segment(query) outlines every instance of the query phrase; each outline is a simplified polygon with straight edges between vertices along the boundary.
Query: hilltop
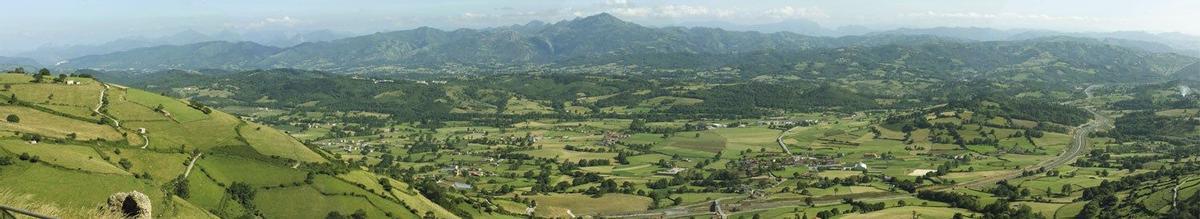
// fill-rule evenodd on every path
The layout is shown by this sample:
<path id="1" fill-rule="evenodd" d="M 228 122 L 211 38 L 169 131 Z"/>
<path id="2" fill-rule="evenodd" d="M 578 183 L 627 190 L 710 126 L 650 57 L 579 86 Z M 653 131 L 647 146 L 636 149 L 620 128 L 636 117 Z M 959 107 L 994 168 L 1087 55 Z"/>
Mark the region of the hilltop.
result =
<path id="1" fill-rule="evenodd" d="M 147 47 L 118 52 L 73 58 L 57 67 L 145 71 L 150 72 L 167 69 L 208 69 L 241 70 L 273 68 L 293 68 L 348 73 L 384 73 L 446 71 L 455 72 L 479 72 L 516 67 L 519 71 L 528 66 L 588 66 L 612 64 L 658 67 L 687 66 L 739 66 L 755 74 L 778 73 L 777 66 L 795 65 L 795 58 L 807 58 L 811 55 L 836 57 L 848 49 L 861 55 L 879 55 L 883 58 L 896 58 L 887 55 L 905 55 L 911 51 L 932 53 L 930 57 L 920 57 L 923 53 L 914 53 L 915 58 L 932 58 L 952 56 L 959 58 L 979 58 L 984 60 L 963 60 L 975 64 L 990 64 L 984 68 L 1020 69 L 1032 65 L 1054 64 L 1059 60 L 1072 64 L 1079 60 L 1078 54 L 1111 54 L 1123 59 L 1127 56 L 1148 57 L 1153 65 L 1164 59 L 1184 59 L 1194 48 L 1158 43 L 1172 41 L 1151 37 L 1117 37 L 1125 35 L 1094 35 L 1031 31 L 1025 32 L 972 28 L 907 29 L 853 36 L 831 37 L 810 36 L 788 32 L 764 33 L 701 27 L 649 27 L 625 21 L 611 15 L 602 14 L 551 23 L 531 22 L 527 24 L 481 29 L 442 30 L 428 27 L 379 33 L 327 41 L 310 42 L 282 48 L 247 42 L 216 41 L 190 44 Z M 914 60 L 913 64 L 956 64 L 958 60 Z M 745 58 L 772 60 L 767 62 L 749 61 Z M 718 60 L 718 62 L 697 62 L 693 60 Z M 1112 51 L 1114 46 L 1126 51 Z M 1095 60 L 1122 62 L 1126 60 Z"/>
<path id="2" fill-rule="evenodd" d="M 402 183 L 395 181 L 396 189 L 386 191 L 363 186 L 378 185 L 379 176 L 359 170 L 347 169 L 325 152 L 311 148 L 283 131 L 240 118 L 192 101 L 175 99 L 142 90 L 97 80 L 86 74 L 54 75 L 0 73 L 1 95 L 0 114 L 7 119 L 0 123 L 0 184 L 0 198 L 64 217 L 97 217 L 106 213 L 97 209 L 114 193 L 136 191 L 147 195 L 153 207 L 153 217 L 224 218 L 254 215 L 271 218 L 289 218 L 297 215 L 324 215 L 331 212 L 346 214 L 364 214 L 370 217 L 391 217 L 410 218 L 433 209 L 419 203 L 407 203 L 424 199 Z M 297 204 L 310 205 L 298 208 Z"/>

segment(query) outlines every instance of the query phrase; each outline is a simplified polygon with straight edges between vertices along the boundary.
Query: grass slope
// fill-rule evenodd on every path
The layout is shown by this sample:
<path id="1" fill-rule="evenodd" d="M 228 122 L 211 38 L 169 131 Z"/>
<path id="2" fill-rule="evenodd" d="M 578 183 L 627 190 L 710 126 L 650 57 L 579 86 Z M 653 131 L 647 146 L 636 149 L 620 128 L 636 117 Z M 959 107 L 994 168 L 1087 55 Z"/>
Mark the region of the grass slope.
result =
<path id="1" fill-rule="evenodd" d="M 102 125 L 92 122 L 73 119 L 25 107 L 13 106 L 0 106 L 0 116 L 16 115 L 20 118 L 20 122 L 16 123 L 6 122 L 0 122 L 0 129 L 25 133 L 37 133 L 46 136 L 56 138 L 65 138 L 74 132 L 77 140 L 88 140 L 101 139 L 109 141 L 119 141 L 126 138 L 110 126 Z"/>
<path id="2" fill-rule="evenodd" d="M 239 126 L 238 130 L 241 136 L 258 152 L 265 155 L 273 155 L 295 160 L 306 162 L 328 162 L 319 155 L 311 150 L 294 138 L 280 131 L 257 123 L 247 122 L 244 126 Z"/>

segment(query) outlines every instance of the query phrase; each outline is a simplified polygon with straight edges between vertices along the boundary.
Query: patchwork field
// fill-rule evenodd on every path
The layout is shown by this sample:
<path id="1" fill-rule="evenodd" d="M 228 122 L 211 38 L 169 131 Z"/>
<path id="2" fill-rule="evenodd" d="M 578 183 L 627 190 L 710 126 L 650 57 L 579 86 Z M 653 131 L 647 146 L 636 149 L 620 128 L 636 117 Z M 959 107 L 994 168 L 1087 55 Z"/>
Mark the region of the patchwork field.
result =
<path id="1" fill-rule="evenodd" d="M 98 124 L 89 121 L 85 121 L 64 117 L 41 111 L 24 107 L 12 106 L 0 106 L 0 116 L 15 115 L 20 118 L 20 122 L 15 123 L 9 122 L 0 122 L 0 129 L 25 133 L 35 133 L 50 137 L 59 138 L 68 138 L 68 136 L 73 134 L 77 140 L 91 140 L 100 139 L 108 141 L 120 141 L 126 138 L 110 126 Z"/>
<path id="2" fill-rule="evenodd" d="M 0 177 L 0 184 L 6 189 L 19 193 L 32 195 L 34 200 L 56 203 L 65 208 L 94 208 L 101 200 L 105 200 L 114 193 L 134 190 L 143 192 L 154 200 L 163 200 L 164 196 L 157 187 L 127 175 L 113 174 L 100 174 L 56 168 L 39 163 L 35 164 L 24 163 L 17 165 L 6 166 L 2 169 L 4 177 Z M 54 189 L 47 189 L 46 185 L 54 185 Z"/>
<path id="3" fill-rule="evenodd" d="M 200 120 L 184 123 L 177 123 L 170 121 L 133 121 L 125 122 L 122 126 L 133 129 L 146 128 L 150 141 L 150 147 L 160 149 L 173 149 L 186 148 L 186 150 L 197 149 L 207 149 L 221 146 L 238 145 L 245 145 L 237 139 L 236 127 L 240 122 L 237 118 L 230 115 L 214 111 L 208 119 Z"/>
<path id="4" fill-rule="evenodd" d="M 8 151 L 13 154 L 27 154 L 40 157 L 40 161 L 62 167 L 67 169 L 106 174 L 127 175 L 131 175 L 124 170 L 109 163 L 92 148 L 84 146 L 50 144 L 46 143 L 32 144 L 26 142 L 11 140 L 0 140 L 0 147 Z"/>
<path id="5" fill-rule="evenodd" d="M 129 101 L 133 102 L 152 109 L 162 106 L 164 111 L 168 112 L 171 118 L 178 122 L 184 123 L 208 118 L 208 116 L 202 112 L 189 106 L 182 101 L 151 93 L 137 89 L 127 89 L 124 97 Z"/>
<path id="6" fill-rule="evenodd" d="M 197 163 L 205 172 L 218 181 L 227 185 L 237 182 L 243 182 L 255 186 L 272 186 L 284 184 L 289 184 L 305 180 L 305 173 L 298 170 L 279 166 L 272 164 L 245 158 L 221 155 L 211 155 L 209 156 L 203 156 Z"/>
<path id="7" fill-rule="evenodd" d="M 533 196 L 529 197 L 539 202 L 539 206 L 545 206 L 565 209 L 576 215 L 592 215 L 621 212 L 628 211 L 632 209 L 644 209 L 650 205 L 650 199 L 643 196 L 636 196 L 621 194 L 609 194 L 599 198 L 592 198 L 584 195 L 570 194 L 558 194 L 547 196 Z M 561 215 L 556 213 L 547 213 L 546 216 Z M 598 205 L 594 203 L 607 203 L 602 205 Z M 541 210 L 538 215 L 542 215 Z"/>
<path id="8" fill-rule="evenodd" d="M 103 87 L 97 82 L 91 79 L 77 78 L 72 78 L 81 82 L 79 85 L 68 85 L 55 83 L 23 84 L 12 84 L 8 90 L 0 91 L 0 95 L 7 96 L 16 96 L 19 100 L 28 102 L 41 107 L 45 107 L 66 114 L 83 118 L 99 118 L 94 116 L 91 110 L 100 103 L 100 93 Z"/>
<path id="9" fill-rule="evenodd" d="M 239 134 L 256 150 L 260 153 L 266 155 L 272 155 L 304 162 L 326 162 L 322 157 L 311 150 L 294 138 L 278 130 L 255 123 L 248 122 L 238 128 Z"/>
<path id="10" fill-rule="evenodd" d="M 917 218 L 949 218 L 953 217 L 955 213 L 967 214 L 971 214 L 971 212 L 964 209 L 940 207 L 930 207 L 907 206 L 903 207 L 888 208 L 883 210 L 862 214 L 848 214 L 840 218 L 851 219 L 867 219 L 890 218 L 913 218 L 914 216 Z"/>

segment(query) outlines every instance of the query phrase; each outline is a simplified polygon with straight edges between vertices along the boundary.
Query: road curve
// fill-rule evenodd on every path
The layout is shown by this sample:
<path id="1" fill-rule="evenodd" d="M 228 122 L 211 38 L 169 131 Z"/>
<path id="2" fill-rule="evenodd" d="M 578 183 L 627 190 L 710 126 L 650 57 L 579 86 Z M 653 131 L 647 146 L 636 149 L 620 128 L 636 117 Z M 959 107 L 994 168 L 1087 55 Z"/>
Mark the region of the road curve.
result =
<path id="1" fill-rule="evenodd" d="M 1066 164 L 1072 161 L 1085 150 L 1088 144 L 1089 136 L 1099 128 L 1109 123 L 1108 118 L 1098 113 L 1092 106 L 1083 108 L 1092 115 L 1093 119 L 1088 122 L 1077 127 L 1072 132 L 1072 139 L 1069 145 L 1070 147 L 1066 149 L 1058 156 L 1053 159 L 1041 162 L 1038 164 L 1021 169 L 1021 171 L 1013 171 L 998 175 L 981 178 L 977 180 L 948 187 L 943 189 L 968 188 L 972 188 L 990 185 L 1003 180 L 1008 180 L 1020 177 L 1022 173 L 1027 171 L 1050 170 Z M 1092 89 L 1099 87 L 1101 85 L 1092 85 L 1083 90 L 1089 99 L 1093 97 Z"/>
<path id="2" fill-rule="evenodd" d="M 778 136 L 776 140 L 778 144 L 779 144 L 783 151 L 789 155 L 793 155 L 792 154 L 787 146 L 783 141 L 783 137 L 790 132 L 795 129 L 801 127 L 799 126 L 795 126 L 781 132 Z"/>
<path id="3" fill-rule="evenodd" d="M 1015 171 L 999 175 L 981 178 L 973 181 L 957 184 L 952 186 L 928 188 L 924 190 L 940 191 L 991 185 L 1002 180 L 1007 180 L 1019 177 L 1023 171 L 1035 171 L 1043 168 L 1047 170 L 1053 169 L 1071 162 L 1084 151 L 1088 144 L 1089 135 L 1102 126 L 1109 123 L 1108 119 L 1091 107 L 1084 107 L 1094 117 L 1090 121 L 1077 127 L 1072 130 L 1072 140 L 1067 148 L 1055 158 Z M 701 215 L 713 215 L 707 208 L 699 208 L 704 204 L 708 204 L 712 202 L 701 202 L 681 206 L 615 215 L 602 215 L 607 218 L 627 218 L 660 217 L 668 218 Z M 738 207 L 744 211 L 773 208 L 792 205 L 799 206 L 803 204 L 803 200 L 786 200 L 780 201 L 763 200 L 747 202 L 748 206 Z M 910 194 L 882 193 L 876 196 L 858 197 L 854 199 L 865 201 L 879 201 L 915 197 Z M 796 127 L 780 132 L 776 140 L 779 145 L 789 154 L 791 153 L 783 142 L 781 138 Z M 837 204 L 842 200 L 828 200 L 813 202 L 817 206 Z M 1093 85 L 1084 90 L 1089 100 L 1093 97 L 1092 90 L 1100 85 Z M 717 202 L 734 197 L 725 197 L 713 201 Z"/>
<path id="4" fill-rule="evenodd" d="M 121 126 L 120 121 L 116 118 L 100 111 L 104 105 L 104 100 L 110 87 L 107 83 L 100 82 L 103 87 L 100 93 L 99 98 L 99 102 L 93 110 L 96 114 L 109 119 L 113 122 L 113 126 L 119 130 Z M 143 144 L 140 149 L 146 149 L 149 145 L 149 140 L 147 135 L 139 132 L 135 132 L 143 138 Z"/>

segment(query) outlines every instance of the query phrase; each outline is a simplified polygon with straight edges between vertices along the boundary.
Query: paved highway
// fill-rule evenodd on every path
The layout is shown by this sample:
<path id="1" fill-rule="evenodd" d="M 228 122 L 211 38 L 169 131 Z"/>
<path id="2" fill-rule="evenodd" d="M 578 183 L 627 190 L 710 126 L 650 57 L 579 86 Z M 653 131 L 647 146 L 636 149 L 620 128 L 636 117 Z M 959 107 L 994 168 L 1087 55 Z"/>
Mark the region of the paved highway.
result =
<path id="1" fill-rule="evenodd" d="M 1072 140 L 1067 148 L 1055 158 L 1041 162 L 1035 165 L 1024 168 L 1019 171 L 1013 171 L 1003 174 L 986 177 L 946 187 L 932 187 L 921 190 L 933 190 L 937 191 L 950 190 L 961 188 L 973 188 L 991 185 L 1002 180 L 1008 180 L 1020 177 L 1023 171 L 1033 171 L 1041 169 L 1050 170 L 1066 164 L 1072 161 L 1083 152 L 1088 145 L 1088 136 L 1099 128 L 1111 123 L 1108 119 L 1091 107 L 1084 107 L 1093 116 L 1092 120 L 1075 128 L 1072 132 Z M 701 215 L 712 215 L 707 206 L 712 202 L 702 202 L 687 205 L 615 215 L 604 215 L 609 218 L 635 218 L 658 217 L 683 217 Z M 800 199 L 794 200 L 754 200 L 747 197 L 737 205 L 740 212 L 750 211 L 788 206 L 805 206 L 804 201 Z M 855 200 L 870 201 L 878 201 L 898 199 L 913 197 L 914 195 L 885 192 L 881 193 L 855 196 Z M 827 197 L 814 197 L 819 200 L 813 203 L 818 206 L 839 204 L 842 200 L 839 196 L 831 200 Z M 1088 99 L 1093 97 L 1092 90 L 1099 87 L 1099 85 L 1088 86 L 1084 91 Z M 781 133 L 777 140 L 781 147 L 787 152 L 787 146 L 782 142 L 782 137 L 792 129 L 789 129 Z M 725 197 L 713 201 L 728 200 L 734 197 Z"/>

